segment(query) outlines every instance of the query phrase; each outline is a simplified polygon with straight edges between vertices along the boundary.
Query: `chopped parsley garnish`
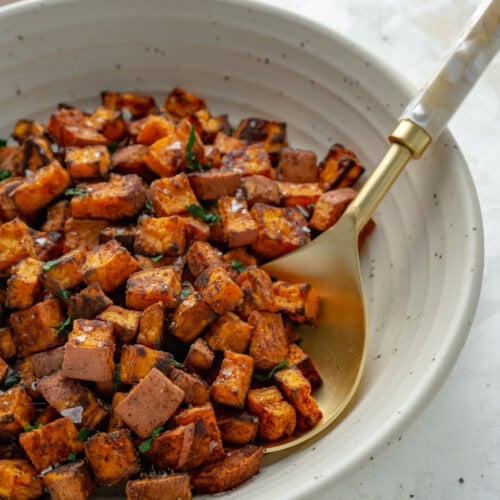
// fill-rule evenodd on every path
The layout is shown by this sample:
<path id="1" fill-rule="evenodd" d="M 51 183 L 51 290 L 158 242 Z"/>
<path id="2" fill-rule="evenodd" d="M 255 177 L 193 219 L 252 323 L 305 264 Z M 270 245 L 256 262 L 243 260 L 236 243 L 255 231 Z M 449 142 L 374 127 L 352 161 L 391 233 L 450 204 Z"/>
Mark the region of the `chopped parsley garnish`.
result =
<path id="1" fill-rule="evenodd" d="M 71 293 L 69 290 L 63 289 L 59 289 L 57 292 L 58 295 L 65 300 L 68 300 L 71 295 Z"/>
<path id="2" fill-rule="evenodd" d="M 240 273 L 244 271 L 244 270 L 248 267 L 244 265 L 242 261 L 238 260 L 231 260 L 231 265 L 233 269 L 234 269 Z"/>
<path id="3" fill-rule="evenodd" d="M 151 257 L 151 261 L 153 262 L 157 262 L 164 258 L 164 255 L 162 254 L 161 254 Z"/>
<path id="4" fill-rule="evenodd" d="M 177 368 L 182 369 L 186 368 L 184 364 L 174 359 L 173 361 L 172 359 L 172 365 Z"/>
<path id="5" fill-rule="evenodd" d="M 65 196 L 84 196 L 87 194 L 91 193 L 92 191 L 91 189 L 73 188 L 69 188 L 64 191 Z"/>
<path id="6" fill-rule="evenodd" d="M 21 376 L 18 374 L 11 374 L 11 375 L 7 377 L 4 381 L 3 386 L 5 389 L 9 389 L 17 384 L 21 381 Z"/>
<path id="7" fill-rule="evenodd" d="M 67 336 L 68 334 L 68 328 L 70 325 L 72 320 L 72 316 L 70 315 L 64 319 L 58 326 L 50 326 L 50 328 L 55 329 L 55 335 L 60 335 Z"/>
<path id="8" fill-rule="evenodd" d="M 163 426 L 158 426 L 156 427 L 155 427 L 151 434 L 148 438 L 141 442 L 138 448 L 142 453 L 146 452 L 150 449 L 153 439 L 157 437 L 164 430 Z"/>
<path id="9" fill-rule="evenodd" d="M 27 432 L 35 430 L 40 428 L 44 425 L 41 423 L 36 423 L 36 424 L 25 426 L 24 429 Z"/>
<path id="10" fill-rule="evenodd" d="M 221 220 L 220 216 L 212 212 L 206 210 L 203 206 L 195 204 L 191 204 L 186 207 L 190 215 L 203 221 L 207 223 L 212 226 Z"/>
<path id="11" fill-rule="evenodd" d="M 315 208 L 315 204 L 313 203 L 311 203 L 307 205 L 307 209 L 311 210 Z"/>
<path id="12" fill-rule="evenodd" d="M 7 140 L 3 138 L 0 138 L 0 147 L 3 147 L 7 146 Z"/>
<path id="13" fill-rule="evenodd" d="M 86 441 L 93 433 L 94 435 L 94 430 L 89 428 L 83 427 L 78 433 L 77 437 L 77 441 L 82 442 Z"/>
<path id="14" fill-rule="evenodd" d="M 191 125 L 190 134 L 186 146 L 186 167 L 188 171 L 201 171 L 208 170 L 212 167 L 210 163 L 204 164 L 197 159 L 193 149 L 196 143 L 196 134 L 194 125 Z"/>
<path id="15" fill-rule="evenodd" d="M 117 362 L 115 366 L 115 367 L 113 375 L 113 385 L 115 389 L 119 389 L 118 388 L 121 382 L 120 373 L 120 367 L 121 363 L 119 362 Z"/>
<path id="16" fill-rule="evenodd" d="M 190 294 L 191 293 L 189 288 L 183 288 L 180 293 L 180 297 L 182 301 L 183 300 L 189 296 Z"/>
<path id="17" fill-rule="evenodd" d="M 42 266 L 43 271 L 47 271 L 50 270 L 53 266 L 57 265 L 62 262 L 62 257 L 60 257 L 60 258 L 52 260 L 50 260 L 44 263 Z"/>
<path id="18" fill-rule="evenodd" d="M 154 208 L 152 203 L 150 199 L 146 199 L 144 205 L 146 209 L 152 212 L 154 211 Z"/>
<path id="19" fill-rule="evenodd" d="M 2 181 L 11 177 L 12 173 L 10 170 L 4 169 L 0 169 L 0 181 Z"/>
<path id="20" fill-rule="evenodd" d="M 110 141 L 106 146 L 109 152 L 110 153 L 112 154 L 113 153 L 118 149 L 120 145 L 118 141 Z"/>
<path id="21" fill-rule="evenodd" d="M 288 367 L 288 361 L 285 357 L 282 360 L 271 369 L 267 375 L 258 373 L 254 373 L 254 377 L 258 380 L 263 381 L 270 381 L 276 372 Z"/>
<path id="22" fill-rule="evenodd" d="M 71 462 L 75 462 L 77 460 L 77 456 L 76 453 L 70 453 L 67 458 L 67 460 Z"/>

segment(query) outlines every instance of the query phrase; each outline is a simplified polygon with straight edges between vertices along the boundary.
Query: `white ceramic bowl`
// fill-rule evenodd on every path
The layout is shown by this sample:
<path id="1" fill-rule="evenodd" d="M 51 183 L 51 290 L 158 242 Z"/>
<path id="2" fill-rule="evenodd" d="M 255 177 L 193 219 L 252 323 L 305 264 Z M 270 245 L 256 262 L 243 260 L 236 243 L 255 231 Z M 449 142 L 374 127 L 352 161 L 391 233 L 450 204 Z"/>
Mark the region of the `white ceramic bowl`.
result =
<path id="1" fill-rule="evenodd" d="M 258 4 L 228 0 L 60 0 L 23 2 L 0 9 L 0 135 L 6 136 L 19 116 L 44 120 L 60 101 L 85 107 L 97 104 L 101 90 L 128 90 L 155 94 L 161 103 L 167 92 L 177 84 L 204 97 L 214 113 L 228 112 L 234 125 L 241 117 L 258 116 L 287 121 L 291 145 L 314 149 L 321 157 L 333 142 L 341 142 L 357 152 L 365 165 L 372 169 L 386 148 L 386 138 L 412 92 L 385 66 L 347 40 L 312 23 Z M 331 498 L 335 480 L 366 461 L 401 432 L 441 386 L 465 342 L 478 297 L 482 273 L 482 225 L 475 190 L 465 162 L 451 135 L 447 132 L 432 147 L 424 159 L 410 165 L 375 214 L 379 226 L 361 251 L 370 321 L 370 345 L 365 376 L 355 400 L 341 420 L 326 435 L 280 457 L 267 457 L 261 473 L 236 491 L 221 496 L 241 499 L 270 498 Z"/>

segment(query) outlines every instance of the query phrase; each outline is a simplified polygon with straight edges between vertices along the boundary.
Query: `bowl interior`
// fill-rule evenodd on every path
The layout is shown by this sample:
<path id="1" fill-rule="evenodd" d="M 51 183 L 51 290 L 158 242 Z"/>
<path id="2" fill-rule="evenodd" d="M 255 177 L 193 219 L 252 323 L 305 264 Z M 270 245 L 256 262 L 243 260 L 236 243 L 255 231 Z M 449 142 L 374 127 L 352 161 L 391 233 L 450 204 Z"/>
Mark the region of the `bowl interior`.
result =
<path id="1" fill-rule="evenodd" d="M 138 91 L 155 95 L 160 103 L 173 86 L 181 86 L 204 97 L 213 114 L 228 113 L 233 125 L 242 117 L 256 116 L 286 121 L 291 145 L 315 151 L 320 159 L 335 141 L 354 149 L 370 171 L 385 152 L 388 136 L 411 93 L 393 72 L 343 38 L 289 14 L 248 2 L 189 0 L 90 0 L 43 2 L 29 1 L 1 9 L 0 58 L 4 63 L 0 71 L 0 134 L 6 137 L 19 117 L 45 120 L 60 101 L 88 108 L 98 103 L 101 90 Z M 369 350 L 365 375 L 355 400 L 341 420 L 319 439 L 279 456 L 268 456 L 261 473 L 236 491 L 221 496 L 244 498 L 302 498 L 308 492 L 324 493 L 332 481 L 366 460 L 397 435 L 436 392 L 455 361 L 466 338 L 479 293 L 482 270 L 482 226 L 475 189 L 462 156 L 450 134 L 445 132 L 420 162 L 410 164 L 374 215 L 377 226 L 361 253 L 370 328 Z"/>

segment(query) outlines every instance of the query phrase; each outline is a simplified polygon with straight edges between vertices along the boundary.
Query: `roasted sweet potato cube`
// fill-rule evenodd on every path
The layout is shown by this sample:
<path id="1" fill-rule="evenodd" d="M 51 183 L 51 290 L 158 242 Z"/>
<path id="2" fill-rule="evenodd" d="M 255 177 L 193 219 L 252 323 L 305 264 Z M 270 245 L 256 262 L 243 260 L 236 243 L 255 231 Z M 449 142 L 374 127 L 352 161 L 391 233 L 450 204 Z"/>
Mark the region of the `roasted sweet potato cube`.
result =
<path id="1" fill-rule="evenodd" d="M 207 242 L 201 241 L 192 243 L 187 253 L 187 263 L 189 270 L 194 277 L 198 277 L 203 271 L 214 265 L 223 265 L 222 252 Z"/>
<path id="2" fill-rule="evenodd" d="M 244 149 L 247 145 L 247 141 L 233 137 L 226 132 L 221 131 L 217 133 L 214 139 L 213 145 L 223 154 L 240 150 Z"/>
<path id="3" fill-rule="evenodd" d="M 173 420 L 176 425 L 186 425 L 194 423 L 195 427 L 194 438 L 190 454 L 183 468 L 186 470 L 191 470 L 205 463 L 217 461 L 225 456 L 225 452 L 223 447 L 219 430 L 217 424 L 214 410 L 211 403 L 205 403 L 205 404 L 189 408 L 183 409 L 174 416 Z"/>
<path id="4" fill-rule="evenodd" d="M 38 498 L 43 495 L 43 483 L 36 470 L 27 460 L 21 459 L 0 459 L 0 477 L 3 479 L 0 482 L 0 497 L 13 500 L 29 500 Z"/>
<path id="5" fill-rule="evenodd" d="M 170 91 L 165 100 L 163 106 L 169 115 L 179 119 L 187 116 L 201 109 L 206 109 L 206 102 L 201 98 L 190 92 L 180 87 L 176 87 Z"/>
<path id="6" fill-rule="evenodd" d="M 231 134 L 231 129 L 227 115 L 220 115 L 215 117 L 211 116 L 207 109 L 201 109 L 189 115 L 189 120 L 195 125 L 197 132 L 200 136 L 204 144 L 212 144 L 214 141 L 218 133 L 221 132 L 228 135 Z M 211 163 L 212 168 L 219 168 L 212 163 Z"/>
<path id="7" fill-rule="evenodd" d="M 0 356 L 4 359 L 8 359 L 14 357 L 16 354 L 16 349 L 17 351 L 16 345 L 12 331 L 11 327 L 2 327 L 0 330 Z"/>
<path id="8" fill-rule="evenodd" d="M 27 432 L 23 432 L 19 437 L 19 442 L 35 467 L 40 472 L 57 463 L 67 461 L 70 454 L 80 452 L 83 448 L 83 443 L 77 440 L 78 431 L 73 422 L 70 418 L 63 417 L 53 421 L 39 428 Z"/>
<path id="9" fill-rule="evenodd" d="M 250 214 L 245 200 L 241 200 L 235 197 L 226 196 L 218 199 L 218 210 L 222 220 L 222 226 L 226 236 L 227 243 L 230 248 L 247 246 L 253 243 L 257 237 L 257 226 L 253 218 Z"/>
<path id="10" fill-rule="evenodd" d="M 54 155 L 50 147 L 50 142 L 45 137 L 37 136 L 30 137 L 23 141 L 19 148 L 16 159 L 22 167 L 23 170 L 29 170 L 33 172 L 38 169 L 51 163 L 54 159 Z"/>
<path id="11" fill-rule="evenodd" d="M 77 380 L 66 378 L 58 371 L 39 380 L 38 384 L 38 388 L 44 399 L 62 415 L 71 418 L 75 424 L 80 424 L 84 427 L 94 428 L 100 424 L 103 419 L 107 416 L 108 411 L 96 398 L 90 389 Z"/>
<path id="12" fill-rule="evenodd" d="M 296 365 L 278 371 L 274 373 L 273 377 L 276 384 L 279 389 L 296 410 L 300 416 L 301 423 L 305 424 L 307 428 L 311 428 L 321 420 L 322 414 L 315 399 L 311 395 L 311 384 Z"/>
<path id="13" fill-rule="evenodd" d="M 187 206 L 199 203 L 191 187 L 187 174 L 182 172 L 172 177 L 163 177 L 152 182 L 150 186 L 150 193 L 151 199 L 156 215 L 160 217 L 183 214 L 187 213 Z"/>
<path id="14" fill-rule="evenodd" d="M 14 364 L 14 373 L 20 376 L 20 380 L 19 385 L 23 386 L 26 390 L 28 394 L 31 398 L 35 400 L 39 398 L 40 394 L 37 388 L 37 382 L 32 363 L 31 356 L 26 356 L 25 358 L 17 359 Z"/>
<path id="15" fill-rule="evenodd" d="M 50 471 L 43 476 L 43 484 L 48 490 L 52 500 L 86 500 L 91 494 L 94 488 L 93 482 L 87 465 L 82 459 L 77 462 L 65 464 Z"/>
<path id="16" fill-rule="evenodd" d="M 26 257 L 34 256 L 34 242 L 28 226 L 21 220 L 16 218 L 0 225 L 0 275 L 10 270 L 10 267 Z"/>
<path id="17" fill-rule="evenodd" d="M 102 106 L 95 109 L 91 116 L 88 118 L 88 122 L 100 133 L 105 136 L 108 141 L 113 142 L 119 141 L 121 139 L 127 134 L 127 127 L 124 119 L 119 111 L 109 109 Z"/>
<path id="18" fill-rule="evenodd" d="M 362 174 L 365 170 L 354 153 L 343 145 L 336 143 L 330 149 L 324 159 L 320 162 L 319 169 L 319 176 L 318 180 L 325 190 L 330 189 L 348 187 L 352 186 Z"/>
<path id="19" fill-rule="evenodd" d="M 76 294 L 72 296 L 69 305 L 69 313 L 72 318 L 92 319 L 105 309 L 112 304 L 112 300 L 104 294 L 98 283 L 94 282 Z"/>
<path id="20" fill-rule="evenodd" d="M 232 450 L 227 453 L 226 457 L 219 461 L 205 465 L 196 470 L 191 473 L 191 485 L 196 492 L 203 493 L 217 493 L 230 490 L 237 487 L 259 472 L 263 456 L 263 448 L 253 445 L 247 445 L 242 448 Z"/>
<path id="21" fill-rule="evenodd" d="M 292 207 L 297 206 L 301 206 L 305 208 L 316 203 L 323 193 L 323 192 L 318 183 L 295 183 L 278 181 L 277 184 L 280 194 L 282 205 Z"/>
<path id="22" fill-rule="evenodd" d="M 316 231 L 325 231 L 336 223 L 350 203 L 355 197 L 357 193 L 354 189 L 347 187 L 328 191 L 321 195 L 319 199 L 316 201 L 313 214 L 309 222 L 309 226 Z"/>
<path id="23" fill-rule="evenodd" d="M 208 346 L 205 340 L 201 338 L 197 338 L 190 346 L 184 362 L 184 364 L 188 370 L 197 373 L 204 373 L 211 367 L 214 360 L 214 354 Z"/>
<path id="24" fill-rule="evenodd" d="M 141 312 L 131 310 L 115 305 L 110 305 L 99 314 L 96 319 L 112 323 L 114 336 L 123 343 L 129 343 L 133 341 L 137 334 L 141 318 Z"/>
<path id="25" fill-rule="evenodd" d="M 280 151 L 278 164 L 279 178 L 281 181 L 295 183 L 313 183 L 317 182 L 318 176 L 317 157 L 315 153 L 311 151 L 294 149 L 289 148 L 285 148 Z"/>
<path id="26" fill-rule="evenodd" d="M 314 362 L 309 355 L 304 352 L 297 344 L 293 343 L 289 345 L 289 352 L 287 358 L 288 362 L 288 366 L 297 366 L 302 373 L 310 383 L 313 391 L 322 384 L 322 378 Z"/>
<path id="27" fill-rule="evenodd" d="M 239 285 L 243 292 L 244 300 L 244 304 L 242 307 L 247 317 L 254 310 L 258 310 L 272 312 L 277 312 L 278 309 L 275 303 L 275 299 L 273 291 L 273 283 L 268 273 L 262 269 L 252 266 L 243 270 L 236 279 L 236 283 Z"/>
<path id="28" fill-rule="evenodd" d="M 182 220 L 184 221 L 186 240 L 186 248 L 190 248 L 195 242 L 200 241 L 207 241 L 210 237 L 211 233 L 211 229 L 209 224 L 195 217 L 188 215 L 181 215 Z"/>
<path id="29" fill-rule="evenodd" d="M 276 258 L 300 247 L 311 241 L 306 219 L 298 209 L 291 207 L 276 207 L 265 204 L 257 203 L 251 208 L 251 213 L 257 223 L 258 231 L 257 241 L 253 243 L 252 248 L 255 253 L 267 259 L 271 259 Z"/>
<path id="30" fill-rule="evenodd" d="M 215 380 L 210 387 L 210 394 L 213 401 L 232 407 L 243 408 L 252 379 L 254 362 L 252 357 L 245 354 L 237 353 L 226 349 L 220 369 Z"/>
<path id="31" fill-rule="evenodd" d="M 160 115 L 149 115 L 144 120 L 136 137 L 136 142 L 140 144 L 150 145 L 160 139 L 169 135 L 170 134 L 175 132 L 175 123 L 164 116 Z"/>
<path id="32" fill-rule="evenodd" d="M 185 250 L 186 242 L 185 225 L 183 219 L 175 215 L 167 217 L 143 217 L 138 227 L 134 243 L 134 249 L 136 253 L 151 256 L 161 255 L 176 256 L 183 255 Z"/>
<path id="33" fill-rule="evenodd" d="M 289 283 L 281 281 L 277 281 L 272 284 L 272 288 L 275 302 L 279 311 L 288 315 L 294 321 L 314 325 L 318 323 L 320 314 L 320 298 L 318 293 L 310 284 L 302 283 Z"/>
<path id="34" fill-rule="evenodd" d="M 63 359 L 65 350 L 65 345 L 37 353 L 30 356 L 34 374 L 36 378 L 41 378 L 56 372 L 61 369 Z"/>
<path id="35" fill-rule="evenodd" d="M 297 418 L 295 410 L 291 404 L 284 400 L 283 396 L 276 386 L 269 386 L 256 389 L 251 389 L 248 394 L 247 401 L 247 406 L 252 413 L 258 416 L 259 421 L 258 426 L 258 435 L 263 439 L 269 441 L 277 440 L 283 437 L 288 437 L 292 435 L 296 427 Z"/>
<path id="36" fill-rule="evenodd" d="M 212 200 L 217 199 L 223 196 L 234 196 L 239 186 L 242 175 L 240 171 L 216 169 L 200 172 L 195 172 L 188 174 L 189 181 L 192 189 L 199 200 Z"/>
<path id="37" fill-rule="evenodd" d="M 45 127 L 40 123 L 36 121 L 32 120 L 25 119 L 21 119 L 17 121 L 11 134 L 14 139 L 20 143 L 29 138 L 30 137 L 39 137 L 45 135 L 46 131 Z"/>
<path id="38" fill-rule="evenodd" d="M 69 200 L 64 199 L 57 202 L 49 206 L 47 210 L 47 214 L 46 219 L 41 228 L 44 231 L 50 232 L 51 231 L 62 233 L 64 229 L 64 224 L 66 220 L 70 216 L 69 204 Z"/>
<path id="39" fill-rule="evenodd" d="M 73 323 L 73 328 L 69 335 L 62 364 L 62 375 L 69 378 L 98 382 L 112 381 L 115 365 L 113 359 L 116 346 L 113 331 L 113 326 L 110 322 L 97 320 L 76 319 Z"/>
<path id="40" fill-rule="evenodd" d="M 250 207 L 257 203 L 263 203 L 271 205 L 279 205 L 281 201 L 279 189 L 276 181 L 263 175 L 252 175 L 241 178 L 241 188 L 245 199 Z"/>
<path id="41" fill-rule="evenodd" d="M 173 357 L 170 353 L 154 349 L 138 344 L 132 345 L 123 345 L 121 353 L 119 375 L 121 382 L 128 384 L 138 384 L 154 367 L 166 375 L 171 362 L 172 364 Z"/>
<path id="42" fill-rule="evenodd" d="M 140 177 L 134 174 L 131 174 L 122 176 L 112 177 L 109 182 L 101 182 L 90 184 L 78 184 L 77 189 L 82 189 L 82 194 L 72 196 L 71 201 L 71 208 L 73 217 L 78 218 L 82 218 L 116 220 L 127 217 L 132 217 L 138 214 L 143 207 L 146 199 L 146 191 Z"/>
<path id="43" fill-rule="evenodd" d="M 99 236 L 99 241 L 101 245 L 108 242 L 111 240 L 117 240 L 122 246 L 132 253 L 133 250 L 135 237 L 137 229 L 135 225 L 110 225 L 100 231 Z"/>
<path id="44" fill-rule="evenodd" d="M 202 378 L 195 374 L 192 374 L 180 369 L 170 366 L 167 374 L 170 379 L 173 382 L 185 392 L 184 401 L 187 405 L 191 405 L 195 406 L 203 404 L 209 401 L 210 397 L 210 390 L 208 385 Z"/>
<path id="45" fill-rule="evenodd" d="M 248 145 L 243 149 L 232 152 L 228 152 L 222 159 L 222 167 L 241 173 L 242 177 L 256 175 L 260 175 L 268 177 L 272 177 L 272 164 L 268 153 L 262 143 Z"/>
<path id="46" fill-rule="evenodd" d="M 211 350 L 216 351 L 223 351 L 230 350 L 239 353 L 245 353 L 248 348 L 253 329 L 253 327 L 241 319 L 235 314 L 229 311 L 218 318 L 203 336 Z"/>
<path id="47" fill-rule="evenodd" d="M 133 144 L 119 149 L 114 152 L 111 157 L 111 167 L 113 172 L 119 173 L 124 175 L 131 174 L 136 174 L 148 180 L 153 180 L 156 176 L 145 164 L 142 158 L 148 147 L 147 145 L 141 144 Z"/>
<path id="48" fill-rule="evenodd" d="M 93 146 L 88 146 L 81 148 L 67 148 L 65 154 L 65 165 L 70 176 L 73 181 L 98 180 L 107 178 L 110 169 L 111 161 L 109 152 L 106 146 L 98 145 Z"/>
<path id="49" fill-rule="evenodd" d="M 281 149 L 287 146 L 287 132 L 286 123 L 267 120 L 259 118 L 247 118 L 240 121 L 234 133 L 234 137 L 247 141 L 249 143 L 264 143 L 265 149 L 270 153 L 279 153 Z"/>
<path id="50" fill-rule="evenodd" d="M 163 373 L 156 368 L 152 368 L 146 376 L 136 385 L 131 390 L 123 401 L 116 407 L 115 411 L 130 428 L 141 438 L 146 439 L 156 427 L 164 424 L 178 408 L 184 398 L 184 391 L 167 378 Z"/>
<path id="51" fill-rule="evenodd" d="M 223 442 L 233 445 L 242 445 L 254 442 L 257 434 L 259 419 L 257 416 L 244 411 L 224 407 L 220 407 L 216 413 L 217 423 L 220 430 Z"/>
<path id="52" fill-rule="evenodd" d="M 152 96 L 129 92 L 123 92 L 123 93 L 111 91 L 105 91 L 101 93 L 102 106 L 114 110 L 121 110 L 126 109 L 135 118 L 146 116 L 156 110 L 156 104 L 154 99 Z"/>
<path id="53" fill-rule="evenodd" d="M 281 315 L 262 311 L 255 311 L 248 317 L 248 323 L 253 327 L 253 331 L 249 348 L 249 353 L 254 359 L 255 367 L 264 370 L 270 370 L 287 356 L 289 342 Z"/>
<path id="54" fill-rule="evenodd" d="M 18 435 L 24 428 L 30 424 L 35 415 L 35 407 L 32 400 L 25 389 L 21 386 L 15 386 L 0 394 L 0 438 L 5 439 L 9 439 Z"/>
<path id="55" fill-rule="evenodd" d="M 94 474 L 96 481 L 99 485 L 110 486 L 115 484 L 136 474 L 140 471 L 140 464 L 135 450 L 130 431 L 126 429 L 121 429 L 111 433 L 99 432 L 90 437 L 84 444 L 86 458 Z"/>
<path id="56" fill-rule="evenodd" d="M 64 318 L 60 302 L 56 299 L 49 299 L 38 303 L 27 309 L 15 312 L 10 315 L 9 320 L 17 347 L 17 354 L 21 357 L 55 347 L 64 343 L 65 339 L 62 335 L 57 335 L 55 330 L 60 325 Z"/>
<path id="57" fill-rule="evenodd" d="M 176 269 L 170 266 L 159 268 L 141 270 L 129 276 L 126 286 L 126 301 L 127 307 L 137 310 L 143 310 L 155 303 L 162 302 L 168 308 L 174 308 L 178 305 L 181 289 L 181 284 Z"/>
<path id="58" fill-rule="evenodd" d="M 156 349 L 161 349 L 164 337 L 164 327 L 166 315 L 166 310 L 165 306 L 162 302 L 158 302 L 146 308 L 142 313 L 140 321 L 139 332 L 137 338 L 137 343 Z"/>
<path id="59" fill-rule="evenodd" d="M 189 343 L 195 340 L 198 335 L 209 325 L 215 320 L 217 316 L 213 310 L 201 296 L 191 285 L 185 284 L 183 287 L 183 291 L 186 296 L 181 301 L 173 313 L 170 322 L 170 332 L 181 341 L 185 343 Z"/>
<path id="60" fill-rule="evenodd" d="M 84 279 L 87 284 L 98 283 L 101 289 L 106 293 L 112 291 L 126 281 L 129 275 L 130 275 L 139 269 L 138 263 L 127 249 L 126 249 L 115 240 L 111 240 L 106 243 L 98 246 L 87 252 L 86 259 L 82 267 L 82 272 Z"/>
<path id="61" fill-rule="evenodd" d="M 49 231 L 51 232 L 37 231 L 33 229 L 32 234 L 34 242 L 34 257 L 37 259 L 45 262 L 59 256 L 63 248 L 64 240 L 63 236 L 59 232 Z"/>
<path id="62" fill-rule="evenodd" d="M 216 313 L 220 315 L 236 308 L 241 302 L 243 298 L 243 293 L 237 284 L 232 280 L 228 271 L 224 267 L 215 265 L 202 272 L 197 278 L 194 285 L 202 297 Z"/>
<path id="63" fill-rule="evenodd" d="M 156 500 L 160 499 L 191 500 L 192 497 L 189 474 L 176 473 L 163 477 L 158 477 L 139 479 L 127 482 L 126 487 L 127 500 Z"/>
<path id="64" fill-rule="evenodd" d="M 54 160 L 53 162 L 46 166 L 40 168 L 31 175 L 25 178 L 23 182 L 16 187 L 10 194 L 11 197 L 19 211 L 24 214 L 28 215 L 36 212 L 47 205 L 58 196 L 70 185 L 71 181 L 67 171 L 62 167 L 58 161 Z"/>
<path id="65" fill-rule="evenodd" d="M 78 219 L 70 217 L 64 222 L 64 252 L 67 252 L 81 246 L 88 250 L 92 249 L 99 244 L 100 232 L 107 227 L 109 223 L 109 221 L 102 219 Z"/>
<path id="66" fill-rule="evenodd" d="M 7 376 L 10 370 L 10 367 L 4 359 L 0 356 L 0 386 L 4 384 L 3 383 Z"/>
<path id="67" fill-rule="evenodd" d="M 23 182 L 23 178 L 19 177 L 11 177 L 0 182 L 0 221 L 3 222 L 9 221 L 19 216 L 19 212 L 16 206 L 10 196 L 10 193 L 19 185 Z M 6 170 L 13 171 L 8 168 L 5 168 L 4 161 L 2 161 L 2 152 L 8 147 L 0 148 L 0 168 Z M 9 168 L 16 168 L 13 165 Z"/>
<path id="68" fill-rule="evenodd" d="M 78 247 L 66 253 L 57 259 L 52 261 L 46 262 L 43 266 L 42 280 L 45 287 L 53 293 L 57 294 L 60 290 L 69 290 L 77 287 L 83 282 L 82 267 L 86 258 L 87 250 L 83 247 Z"/>
<path id="69" fill-rule="evenodd" d="M 128 395 L 124 392 L 115 392 L 112 398 L 111 405 L 111 413 L 108 421 L 107 428 L 107 432 L 110 433 L 125 427 L 125 425 L 120 417 L 114 411 L 116 407 Z"/>
<path id="70" fill-rule="evenodd" d="M 16 264 L 12 269 L 11 277 L 9 277 L 6 298 L 6 307 L 13 309 L 25 309 L 31 307 L 35 301 L 41 289 L 42 282 L 40 278 L 42 273 L 42 268 L 43 262 L 31 257 L 27 257 Z"/>

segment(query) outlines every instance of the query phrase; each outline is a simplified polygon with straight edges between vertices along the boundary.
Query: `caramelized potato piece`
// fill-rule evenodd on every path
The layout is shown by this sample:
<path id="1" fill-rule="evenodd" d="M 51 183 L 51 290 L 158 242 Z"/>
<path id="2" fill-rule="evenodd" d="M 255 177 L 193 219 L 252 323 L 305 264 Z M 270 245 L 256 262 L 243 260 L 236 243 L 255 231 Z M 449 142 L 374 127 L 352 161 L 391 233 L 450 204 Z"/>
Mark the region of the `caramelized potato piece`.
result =
<path id="1" fill-rule="evenodd" d="M 164 499 L 187 500 L 191 500 L 192 496 L 190 484 L 190 479 L 188 474 L 176 473 L 178 474 L 171 474 L 165 477 L 137 479 L 132 481 L 128 481 L 126 485 L 126 494 L 128 500 L 153 500 Z"/>
<path id="2" fill-rule="evenodd" d="M 91 494 L 94 488 L 89 469 L 86 463 L 82 460 L 76 462 L 62 465 L 50 471 L 42 477 L 44 486 L 48 489 L 52 499 L 57 500 L 63 500 L 67 499 L 78 500 L 86 500 Z"/>
<path id="3" fill-rule="evenodd" d="M 67 148 L 65 156 L 65 165 L 70 176 L 73 181 L 98 180 L 107 178 L 110 168 L 111 161 L 108 149 L 104 146 L 100 145 L 88 146 L 81 148 Z"/>
<path id="4" fill-rule="evenodd" d="M 124 93 L 109 91 L 105 91 L 101 93 L 102 106 L 114 110 L 121 110 L 125 109 L 129 111 L 134 118 L 143 117 L 156 110 L 156 104 L 154 98 L 151 96 L 129 92 L 122 92 Z"/>
<path id="5" fill-rule="evenodd" d="M 132 385 L 140 382 L 154 367 L 166 375 L 169 367 L 173 360 L 173 356 L 170 353 L 154 349 L 138 344 L 126 345 L 122 347 L 119 370 L 119 377 L 121 382 Z"/>
<path id="6" fill-rule="evenodd" d="M 206 108 L 206 104 L 203 99 L 188 91 L 179 87 L 175 87 L 167 96 L 163 106 L 170 116 L 180 119 L 186 117 L 192 113 Z"/>
<path id="7" fill-rule="evenodd" d="M 43 485 L 42 480 L 38 475 L 36 469 L 27 460 L 21 459 L 0 459 L 0 477 L 3 479 L 0 482 L 0 497 L 16 500 L 29 500 L 38 498 L 43 495 Z"/>
<path id="8" fill-rule="evenodd" d="M 246 118 L 241 120 L 234 133 L 234 137 L 247 141 L 249 143 L 263 143 L 266 150 L 270 153 L 279 153 L 283 148 L 287 146 L 287 132 L 286 123 L 256 118 Z"/>
<path id="9" fill-rule="evenodd" d="M 336 143 L 330 149 L 325 157 L 321 162 L 319 166 L 319 181 L 323 186 L 325 190 L 330 189 L 348 187 L 352 186 L 362 174 L 365 169 L 361 166 L 357 157 L 351 150 L 340 144 Z"/>
<path id="10" fill-rule="evenodd" d="M 280 151 L 278 168 L 280 180 L 285 182 L 298 183 L 313 183 L 317 182 L 318 174 L 317 161 L 317 157 L 314 152 L 288 148 L 285 148 Z"/>
<path id="11" fill-rule="evenodd" d="M 1 225 L 0 226 L 0 274 L 8 271 L 10 267 L 26 257 L 33 256 L 34 252 L 34 242 L 28 227 L 22 220 L 16 218 Z"/>
<path id="12" fill-rule="evenodd" d="M 26 391 L 22 386 L 15 386 L 0 394 L 0 438 L 5 439 L 9 439 L 16 436 L 23 431 L 24 427 L 28 426 L 35 415 L 35 407 L 32 400 Z"/>
<path id="13" fill-rule="evenodd" d="M 31 257 L 27 257 L 15 265 L 12 269 L 12 273 L 8 283 L 6 299 L 6 306 L 12 309 L 27 309 L 33 305 L 41 289 L 42 282 L 40 278 L 42 273 L 42 262 Z"/>

